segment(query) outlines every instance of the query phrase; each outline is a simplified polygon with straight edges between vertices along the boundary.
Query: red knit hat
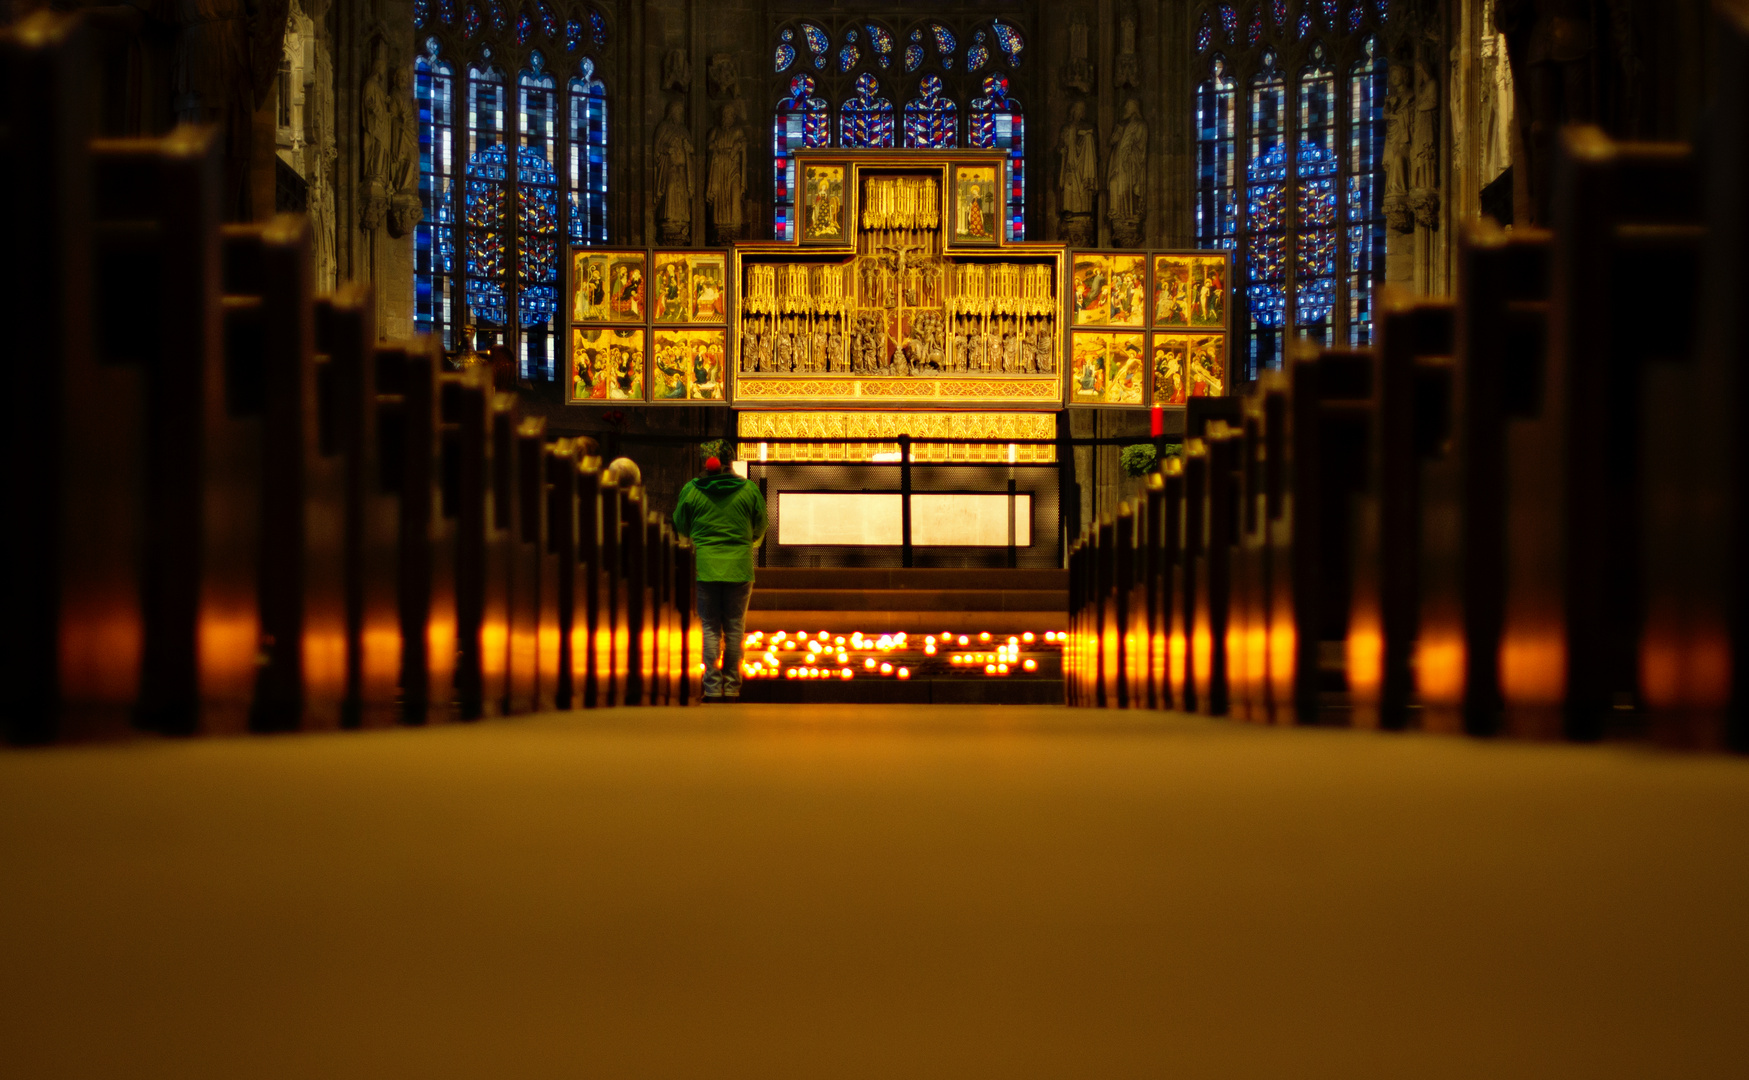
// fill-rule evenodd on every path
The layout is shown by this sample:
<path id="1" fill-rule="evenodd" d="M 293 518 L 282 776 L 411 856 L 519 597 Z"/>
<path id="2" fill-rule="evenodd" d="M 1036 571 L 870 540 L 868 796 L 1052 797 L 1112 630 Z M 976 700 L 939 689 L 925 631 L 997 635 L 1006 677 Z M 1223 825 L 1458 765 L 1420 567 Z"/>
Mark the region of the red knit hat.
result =
<path id="1" fill-rule="evenodd" d="M 704 466 L 707 472 L 717 472 L 721 470 L 722 464 L 718 457 L 712 456 L 705 459 Z"/>

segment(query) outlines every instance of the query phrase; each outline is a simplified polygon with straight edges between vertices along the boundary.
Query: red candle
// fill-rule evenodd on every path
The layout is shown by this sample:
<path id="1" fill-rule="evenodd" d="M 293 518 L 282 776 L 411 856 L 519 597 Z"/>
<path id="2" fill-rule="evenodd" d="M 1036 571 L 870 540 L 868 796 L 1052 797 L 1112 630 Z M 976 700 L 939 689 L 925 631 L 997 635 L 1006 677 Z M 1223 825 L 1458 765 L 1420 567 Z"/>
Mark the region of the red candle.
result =
<path id="1" fill-rule="evenodd" d="M 1153 405 L 1151 411 L 1150 435 L 1154 437 L 1158 437 L 1164 435 L 1164 411 L 1162 405 Z"/>

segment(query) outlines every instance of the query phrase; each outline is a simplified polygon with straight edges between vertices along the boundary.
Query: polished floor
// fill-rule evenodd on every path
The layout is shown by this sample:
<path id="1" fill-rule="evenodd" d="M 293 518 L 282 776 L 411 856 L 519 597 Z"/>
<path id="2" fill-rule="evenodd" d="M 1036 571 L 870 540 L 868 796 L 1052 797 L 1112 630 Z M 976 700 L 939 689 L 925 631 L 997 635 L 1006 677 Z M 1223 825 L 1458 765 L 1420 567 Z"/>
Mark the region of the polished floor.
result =
<path id="1" fill-rule="evenodd" d="M 0 1074 L 8 1077 L 347 1078 L 1063 1078 L 1692 1078 L 1749 1076 L 1749 761 L 1618 747 L 1541 746 L 1321 730 L 1273 731 L 1179 717 L 1026 707 L 748 705 L 694 710 L 604 711 L 416 731 L 0 751 Z"/>

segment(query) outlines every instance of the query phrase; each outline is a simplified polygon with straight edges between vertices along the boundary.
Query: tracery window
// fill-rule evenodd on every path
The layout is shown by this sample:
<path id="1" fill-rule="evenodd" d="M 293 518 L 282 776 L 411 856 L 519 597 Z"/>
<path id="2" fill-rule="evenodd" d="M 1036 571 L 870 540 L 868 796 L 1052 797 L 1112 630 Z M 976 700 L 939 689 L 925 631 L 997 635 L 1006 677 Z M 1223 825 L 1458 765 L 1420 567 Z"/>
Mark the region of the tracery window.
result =
<path id="1" fill-rule="evenodd" d="M 590 5 L 556 0 L 419 0 L 414 7 L 414 25 L 423 35 L 423 48 L 414 65 L 420 128 L 420 195 L 424 212 L 415 237 L 415 330 L 438 335 L 446 350 L 508 345 L 524 379 L 553 380 L 558 349 L 558 298 L 564 294 L 565 246 L 607 241 L 607 96 L 598 72 L 609 29 L 604 13 Z M 475 327 L 474 341 L 463 340 L 466 325 Z"/>
<path id="2" fill-rule="evenodd" d="M 965 147 L 1006 151 L 1010 239 L 1025 238 L 1025 162 L 1024 109 L 1010 90 L 1029 73 L 1025 20 L 1018 16 L 956 18 L 941 13 L 897 22 L 869 17 L 797 18 L 779 23 L 773 54 L 774 93 L 773 134 L 774 236 L 780 239 L 794 239 L 795 149 L 834 146 L 850 149 L 933 149 Z"/>
<path id="3" fill-rule="evenodd" d="M 1387 13 L 1386 0 L 1256 0 L 1255 4 L 1206 3 L 1195 13 L 1193 42 L 1204 74 L 1192 102 L 1197 142 L 1195 224 L 1198 246 L 1236 249 L 1238 266 L 1234 308 L 1248 376 L 1282 363 L 1289 340 L 1365 346 L 1372 338 L 1372 288 L 1383 278 L 1385 235 L 1382 204 L 1384 61 L 1376 42 Z"/>

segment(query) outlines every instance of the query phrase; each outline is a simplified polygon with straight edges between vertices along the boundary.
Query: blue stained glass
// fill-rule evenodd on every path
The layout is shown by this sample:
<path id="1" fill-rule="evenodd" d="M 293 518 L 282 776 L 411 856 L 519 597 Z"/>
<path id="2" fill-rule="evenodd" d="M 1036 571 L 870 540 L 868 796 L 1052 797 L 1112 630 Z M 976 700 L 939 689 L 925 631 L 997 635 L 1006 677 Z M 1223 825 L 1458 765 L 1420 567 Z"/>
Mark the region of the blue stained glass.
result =
<path id="1" fill-rule="evenodd" d="M 1272 16 L 1274 24 L 1278 27 L 1285 27 L 1289 24 L 1288 5 L 1286 0 L 1273 0 L 1272 7 Z"/>
<path id="2" fill-rule="evenodd" d="M 604 16 L 598 11 L 590 8 L 589 15 L 592 32 L 592 40 L 597 47 L 604 47 L 607 42 L 607 30 Z"/>
<path id="3" fill-rule="evenodd" d="M 454 0 L 438 0 L 438 12 L 440 21 L 446 24 L 453 24 L 454 20 Z"/>
<path id="4" fill-rule="evenodd" d="M 1302 13 L 1299 18 L 1298 24 L 1297 35 L 1298 39 L 1304 39 L 1313 31 L 1313 22 L 1310 14 Z"/>
<path id="5" fill-rule="evenodd" d="M 516 39 L 519 44 L 526 44 L 530 35 L 532 20 L 525 12 L 518 15 L 516 26 Z"/>
<path id="6" fill-rule="evenodd" d="M 1238 179 L 1236 173 L 1236 87 L 1233 79 L 1226 74 L 1224 61 L 1218 56 L 1213 60 L 1211 78 L 1198 87 L 1195 98 L 1197 154 L 1197 186 L 1195 210 L 1197 246 L 1207 248 L 1233 247 L 1238 233 Z"/>
<path id="7" fill-rule="evenodd" d="M 966 68 L 967 72 L 975 72 L 980 70 L 989 62 L 989 51 L 983 44 L 977 44 L 968 49 Z"/>
<path id="8" fill-rule="evenodd" d="M 416 230 L 414 255 L 415 327 L 422 332 L 440 334 L 448 348 L 451 330 L 449 317 L 450 277 L 454 268 L 453 220 L 450 215 L 454 129 L 454 80 L 451 66 L 437 59 L 437 42 L 428 40 L 425 54 L 415 59 L 415 97 L 418 113 L 420 149 L 419 191 L 424 210 Z"/>
<path id="9" fill-rule="evenodd" d="M 816 95 L 817 83 L 812 75 L 798 74 L 789 82 L 789 96 L 778 103 L 773 128 L 774 237 L 778 239 L 794 239 L 796 171 L 792 151 L 802 148 L 827 146 L 830 138 L 828 106 L 825 99 Z"/>
<path id="10" fill-rule="evenodd" d="M 1359 28 L 1364 18 L 1364 10 L 1359 0 L 1351 0 L 1351 5 L 1349 13 L 1349 29 L 1354 30 Z"/>
<path id="11" fill-rule="evenodd" d="M 1375 0 L 1375 7 L 1378 17 L 1381 22 L 1385 21 L 1388 17 L 1389 5 L 1389 0 Z"/>
<path id="12" fill-rule="evenodd" d="M 416 28 L 424 27 L 429 18 L 429 0 L 414 0 L 414 24 Z"/>
<path id="13" fill-rule="evenodd" d="M 992 26 L 999 46 L 1006 55 L 1011 66 L 1019 66 L 1021 54 L 1024 48 L 1024 39 L 1017 29 L 1001 21 L 993 21 Z"/>
<path id="14" fill-rule="evenodd" d="M 566 51 L 575 52 L 581 47 L 583 30 L 582 25 L 577 19 L 567 20 L 565 31 Z"/>
<path id="15" fill-rule="evenodd" d="M 781 34 L 781 40 L 785 42 L 793 41 L 793 30 L 785 28 Z"/>
<path id="16" fill-rule="evenodd" d="M 585 58 L 581 64 L 581 78 L 571 80 L 569 102 L 569 235 L 572 243 L 605 243 L 607 239 L 607 106 L 604 85 L 593 77 L 593 63 Z"/>
<path id="17" fill-rule="evenodd" d="M 939 53 L 944 57 L 951 57 L 957 46 L 956 39 L 949 29 L 939 23 L 933 23 L 930 28 Z"/>
<path id="18" fill-rule="evenodd" d="M 880 54 L 890 54 L 894 47 L 894 40 L 892 34 L 883 27 L 871 23 L 866 25 L 869 41 Z"/>
<path id="19" fill-rule="evenodd" d="M 481 16 L 476 5 L 469 4 L 464 17 L 464 40 L 473 38 L 479 31 L 481 26 Z"/>
<path id="20" fill-rule="evenodd" d="M 1372 343 L 1372 287 L 1384 279 L 1386 232 L 1382 209 L 1382 150 L 1384 135 L 1383 103 L 1386 95 L 1386 62 L 1374 56 L 1376 42 L 1370 37 L 1363 43 L 1364 57 L 1349 70 L 1348 89 L 1350 123 L 1348 141 L 1346 190 L 1348 247 L 1347 264 L 1343 269 L 1347 278 L 1349 342 L 1356 347 Z"/>
<path id="21" fill-rule="evenodd" d="M 1340 16 L 1340 0 L 1321 0 L 1321 8 L 1324 20 L 1327 26 L 1333 29 L 1338 28 Z"/>
<path id="22" fill-rule="evenodd" d="M 774 60 L 774 71 L 780 73 L 786 70 L 793 64 L 796 54 L 794 48 L 787 44 L 780 44 L 776 50 Z"/>
<path id="23" fill-rule="evenodd" d="M 860 58 L 860 52 L 856 45 L 848 44 L 841 48 L 839 55 L 839 65 L 841 71 L 848 72 L 854 67 Z"/>
<path id="24" fill-rule="evenodd" d="M 920 66 L 924 58 L 924 51 L 921 45 L 914 43 L 907 46 L 905 53 L 904 68 L 905 72 L 913 72 Z"/>
<path id="25" fill-rule="evenodd" d="M 803 24 L 802 29 L 810 50 L 817 58 L 824 55 L 829 47 L 829 40 L 824 30 L 812 24 Z"/>
<path id="26" fill-rule="evenodd" d="M 1024 118 L 1020 105 L 1008 97 L 1009 82 L 1006 76 L 997 73 L 985 77 L 982 96 L 971 101 L 968 143 L 975 148 L 1007 150 L 1009 157 L 1006 174 L 1008 222 L 1007 240 L 1021 240 L 1025 238 L 1024 206 L 1025 190 L 1024 163 Z"/>
<path id="27" fill-rule="evenodd" d="M 909 148 L 951 148 L 957 146 L 957 105 L 942 96 L 942 80 L 938 75 L 928 74 L 920 81 L 918 96 L 906 104 L 904 112 L 905 146 Z"/>
<path id="28" fill-rule="evenodd" d="M 892 104 L 888 99 L 879 96 L 880 86 L 875 76 L 865 72 L 855 82 L 856 97 L 844 103 L 840 110 L 840 145 L 846 148 L 884 148 L 894 146 L 894 121 Z"/>
<path id="29" fill-rule="evenodd" d="M 538 7 L 541 22 L 542 30 L 546 37 L 556 40 L 559 36 L 557 17 L 547 0 L 540 0 Z"/>
<path id="30" fill-rule="evenodd" d="M 847 32 L 846 39 L 848 42 L 855 43 L 858 39 L 858 32 L 853 28 Z"/>
<path id="31" fill-rule="evenodd" d="M 1236 44 L 1238 39 L 1238 16 L 1236 10 L 1232 4 L 1222 4 L 1218 11 L 1225 31 L 1226 40 L 1228 44 Z"/>
<path id="32" fill-rule="evenodd" d="M 1198 52 L 1206 51 L 1212 46 L 1214 37 L 1214 25 L 1210 14 L 1205 11 L 1202 16 L 1202 20 L 1197 33 L 1196 48 Z"/>
<path id="33" fill-rule="evenodd" d="M 525 327 L 547 323 L 556 311 L 556 283 L 558 279 L 559 227 L 556 173 L 540 149 L 526 146 L 518 148 L 517 163 L 518 195 L 518 322 Z"/>
<path id="34" fill-rule="evenodd" d="M 1253 10 L 1247 36 L 1248 44 L 1255 45 L 1261 38 L 1264 26 L 1263 8 L 1259 7 Z"/>
<path id="35" fill-rule="evenodd" d="M 499 142 L 474 155 L 466 165 L 466 270 L 469 277 L 468 290 L 469 304 L 478 320 L 489 325 L 502 325 L 506 322 L 507 302 L 503 279 L 505 271 L 504 233 L 506 228 L 506 182 L 508 167 L 508 150 Z"/>
<path id="36" fill-rule="evenodd" d="M 501 0 L 488 0 L 488 6 L 492 23 L 496 30 L 505 31 L 507 24 L 507 18 Z"/>

